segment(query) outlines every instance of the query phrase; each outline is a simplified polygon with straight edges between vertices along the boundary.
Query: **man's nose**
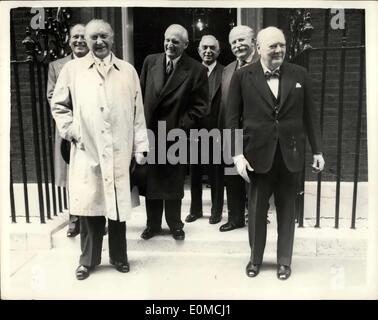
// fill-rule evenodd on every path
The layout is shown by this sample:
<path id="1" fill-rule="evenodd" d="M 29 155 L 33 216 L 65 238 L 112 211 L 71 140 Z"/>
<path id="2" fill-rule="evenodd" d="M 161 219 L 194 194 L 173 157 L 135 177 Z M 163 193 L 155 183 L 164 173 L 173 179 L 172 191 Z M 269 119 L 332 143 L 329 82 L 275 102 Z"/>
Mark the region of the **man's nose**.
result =
<path id="1" fill-rule="evenodd" d="M 102 44 L 103 42 L 104 41 L 100 38 L 97 38 L 96 40 L 96 44 Z"/>
<path id="2" fill-rule="evenodd" d="M 282 51 L 283 47 L 279 45 L 277 45 L 275 49 L 275 52 L 279 52 Z"/>

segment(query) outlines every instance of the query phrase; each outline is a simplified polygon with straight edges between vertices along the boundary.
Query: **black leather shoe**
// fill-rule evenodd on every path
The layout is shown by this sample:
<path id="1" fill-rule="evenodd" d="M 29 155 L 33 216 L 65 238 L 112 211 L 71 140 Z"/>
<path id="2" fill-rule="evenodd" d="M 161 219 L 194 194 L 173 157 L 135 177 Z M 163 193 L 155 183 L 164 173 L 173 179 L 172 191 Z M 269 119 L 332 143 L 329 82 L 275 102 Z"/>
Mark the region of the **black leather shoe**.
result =
<path id="1" fill-rule="evenodd" d="M 246 273 L 248 277 L 256 277 L 259 273 L 261 264 L 252 264 L 252 262 L 249 262 L 246 267 Z"/>
<path id="2" fill-rule="evenodd" d="M 77 280 L 83 280 L 89 277 L 90 271 L 91 268 L 83 265 L 78 265 L 80 266 L 76 269 L 75 273 Z"/>
<path id="3" fill-rule="evenodd" d="M 278 279 L 283 280 L 285 280 L 289 278 L 291 274 L 291 270 L 290 266 L 280 265 L 279 264 L 277 271 L 277 275 Z"/>
<path id="4" fill-rule="evenodd" d="M 179 230 L 173 230 L 172 233 L 174 239 L 177 240 L 184 240 L 185 238 L 185 232 L 181 229 L 177 229 Z"/>
<path id="5" fill-rule="evenodd" d="M 122 273 L 126 273 L 130 271 L 130 267 L 128 262 L 124 263 L 120 262 L 114 262 L 114 261 L 110 259 L 110 264 L 114 265 L 116 269 L 116 270 Z"/>
<path id="6" fill-rule="evenodd" d="M 157 230 L 152 229 L 151 227 L 147 227 L 143 232 L 141 235 L 141 238 L 144 238 L 142 239 L 147 240 L 153 237 L 161 232 L 161 228 Z"/>
<path id="7" fill-rule="evenodd" d="M 72 229 L 68 229 L 67 232 L 67 237 L 75 237 L 80 233 L 78 229 L 76 228 Z"/>
<path id="8" fill-rule="evenodd" d="M 221 232 L 225 232 L 230 231 L 235 229 L 244 227 L 245 225 L 244 223 L 240 224 L 235 224 L 231 222 L 227 222 L 227 223 L 221 226 L 219 230 Z"/>
<path id="9" fill-rule="evenodd" d="M 193 222 L 202 217 L 203 216 L 202 214 L 200 215 L 189 214 L 186 218 L 185 221 L 189 223 L 192 222 Z"/>
<path id="10" fill-rule="evenodd" d="M 216 224 L 220 222 L 222 218 L 220 217 L 214 217 L 210 216 L 209 220 L 209 224 Z"/>

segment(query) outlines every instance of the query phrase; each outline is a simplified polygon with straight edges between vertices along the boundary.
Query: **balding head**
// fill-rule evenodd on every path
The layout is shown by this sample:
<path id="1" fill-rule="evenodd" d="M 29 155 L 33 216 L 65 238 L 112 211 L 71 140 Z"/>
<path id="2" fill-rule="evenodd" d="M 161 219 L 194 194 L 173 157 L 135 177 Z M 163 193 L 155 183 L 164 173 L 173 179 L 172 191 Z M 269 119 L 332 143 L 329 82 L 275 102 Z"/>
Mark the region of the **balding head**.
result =
<path id="1" fill-rule="evenodd" d="M 254 39 L 255 35 L 253 29 L 248 26 L 244 25 L 240 25 L 235 27 L 230 31 L 229 36 L 229 42 L 233 53 L 237 59 L 242 60 L 246 59 L 253 54 L 255 50 Z"/>
<path id="2" fill-rule="evenodd" d="M 71 49 L 73 54 L 77 57 L 81 57 L 85 56 L 88 52 L 89 50 L 86 43 L 85 38 L 85 26 L 82 24 L 76 24 L 70 28 L 70 32 L 69 45 Z"/>
<path id="3" fill-rule="evenodd" d="M 182 55 L 182 54 L 188 45 L 188 33 L 186 29 L 182 26 L 178 24 L 171 24 L 166 30 L 164 36 L 164 46 L 165 52 L 168 58 L 172 60 Z"/>
<path id="4" fill-rule="evenodd" d="M 220 48 L 218 40 L 212 35 L 204 35 L 201 39 L 200 44 L 199 42 L 198 52 L 202 60 L 206 65 L 210 65 L 214 62 L 215 62 L 218 57 L 220 53 Z"/>
<path id="5" fill-rule="evenodd" d="M 113 43 L 113 39 L 114 33 L 109 23 L 108 23 L 103 20 L 97 19 L 93 19 L 86 25 L 85 30 L 85 37 L 90 51 L 98 58 L 102 59 L 109 55 L 111 51 Z"/>
<path id="6" fill-rule="evenodd" d="M 272 70 L 276 69 L 278 67 L 283 63 L 286 52 L 286 42 L 284 34 L 281 30 L 275 27 L 268 27 L 259 31 L 257 38 L 257 49 L 261 57 L 261 60 L 265 66 Z"/>

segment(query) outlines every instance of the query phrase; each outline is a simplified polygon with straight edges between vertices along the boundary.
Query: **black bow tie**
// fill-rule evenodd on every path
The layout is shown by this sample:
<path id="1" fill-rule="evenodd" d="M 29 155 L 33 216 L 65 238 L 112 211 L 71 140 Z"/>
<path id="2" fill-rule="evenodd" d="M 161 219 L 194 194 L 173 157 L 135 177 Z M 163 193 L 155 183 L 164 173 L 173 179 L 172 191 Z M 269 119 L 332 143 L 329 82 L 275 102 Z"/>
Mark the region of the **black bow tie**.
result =
<path id="1" fill-rule="evenodd" d="M 268 80 L 276 78 L 279 79 L 280 75 L 280 71 L 281 70 L 277 69 L 276 70 L 272 72 L 268 71 L 264 72 L 266 73 L 264 74 L 266 79 Z"/>

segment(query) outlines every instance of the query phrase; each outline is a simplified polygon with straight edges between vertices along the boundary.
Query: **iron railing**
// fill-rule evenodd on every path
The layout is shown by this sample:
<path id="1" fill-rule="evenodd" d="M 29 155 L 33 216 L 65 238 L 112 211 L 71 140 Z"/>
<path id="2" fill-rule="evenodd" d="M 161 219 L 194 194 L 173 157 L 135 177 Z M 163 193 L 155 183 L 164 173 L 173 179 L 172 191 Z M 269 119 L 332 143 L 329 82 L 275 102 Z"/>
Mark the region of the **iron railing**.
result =
<path id="1" fill-rule="evenodd" d="M 55 186 L 53 149 L 54 143 L 55 125 L 51 116 L 51 112 L 46 95 L 46 91 L 48 72 L 48 62 L 67 55 L 68 31 L 67 21 L 70 17 L 69 10 L 57 8 L 59 9 L 45 9 L 46 20 L 43 28 L 34 31 L 27 26 L 26 31 L 26 36 L 22 43 L 25 47 L 26 59 L 18 59 L 14 22 L 11 11 L 11 69 L 12 81 L 11 85 L 13 100 L 12 109 L 17 110 L 13 114 L 17 119 L 17 125 L 15 129 L 18 138 L 21 169 L 22 190 L 25 210 L 25 219 L 27 223 L 31 222 L 30 201 L 30 182 L 28 178 L 27 163 L 31 160 L 27 158 L 26 151 L 25 126 L 25 113 L 30 105 L 32 124 L 32 139 L 35 168 L 35 177 L 37 188 L 39 218 L 41 223 L 46 223 L 46 218 L 50 219 L 67 208 L 67 189 Z M 11 156 L 10 165 L 10 187 L 11 219 L 15 223 L 21 215 L 16 213 L 14 171 L 15 161 Z M 26 80 L 21 83 L 19 78 L 26 76 Z M 15 149 L 18 146 L 10 146 Z M 19 68 L 23 68 L 21 73 Z"/>
<path id="2" fill-rule="evenodd" d="M 340 52 L 340 71 L 338 79 L 338 88 L 337 135 L 336 186 L 334 222 L 334 227 L 339 229 L 340 217 L 340 203 L 342 164 L 342 146 L 344 130 L 343 126 L 344 110 L 345 77 L 346 61 L 346 52 L 355 51 L 359 52 L 359 65 L 358 98 L 356 108 L 357 119 L 356 120 L 356 132 L 354 162 L 353 185 L 353 201 L 351 213 L 351 222 L 350 226 L 353 230 L 356 226 L 356 216 L 358 185 L 359 179 L 362 115 L 365 104 L 363 100 L 365 75 L 365 31 L 364 14 L 362 11 L 361 24 L 361 45 L 347 45 L 347 30 L 346 26 L 342 30 L 341 45 L 330 47 L 328 41 L 330 14 L 330 10 L 325 10 L 324 19 L 324 38 L 323 47 L 312 47 L 310 43 L 312 30 L 310 10 L 296 9 L 291 16 L 290 29 L 292 35 L 289 50 L 289 57 L 292 62 L 303 66 L 311 71 L 310 60 L 315 53 L 321 53 L 322 57 L 322 66 L 320 96 L 320 123 L 321 135 L 323 138 L 324 123 L 325 97 L 327 93 L 326 81 L 327 75 L 331 73 L 327 66 L 327 58 L 330 52 Z M 299 186 L 297 206 L 297 219 L 299 228 L 304 226 L 304 197 L 306 169 L 304 164 Z M 322 175 L 320 172 L 317 178 L 316 219 L 315 227 L 320 228 L 322 183 Z"/>

